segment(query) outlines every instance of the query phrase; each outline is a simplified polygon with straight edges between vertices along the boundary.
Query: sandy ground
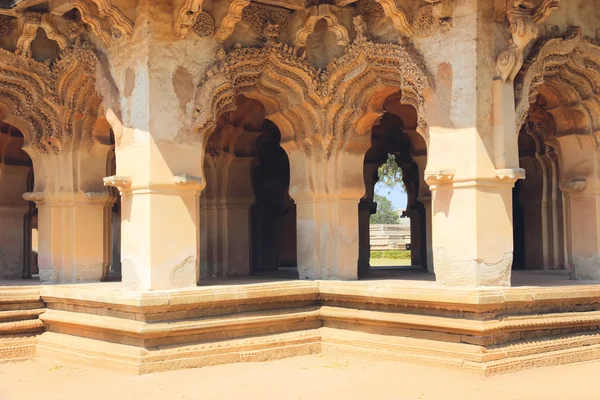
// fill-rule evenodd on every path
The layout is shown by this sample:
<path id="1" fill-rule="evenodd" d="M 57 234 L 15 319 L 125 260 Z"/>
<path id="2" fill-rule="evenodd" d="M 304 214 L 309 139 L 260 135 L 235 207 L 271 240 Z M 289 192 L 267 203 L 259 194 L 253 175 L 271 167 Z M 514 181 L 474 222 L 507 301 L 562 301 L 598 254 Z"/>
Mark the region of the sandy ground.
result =
<path id="1" fill-rule="evenodd" d="M 139 399 L 148 400 L 245 399 L 278 400 L 293 399 L 396 400 L 413 399 L 417 400 L 516 399 L 600 399 L 600 392 L 595 384 L 600 371 L 600 362 L 537 369 L 506 375 L 484 378 L 466 374 L 402 363 L 375 361 L 325 355 L 316 355 L 261 363 L 235 364 L 141 376 L 135 376 L 90 368 L 58 365 L 45 361 L 0 364 L 0 400 L 90 400 L 101 399 L 122 400 Z"/>

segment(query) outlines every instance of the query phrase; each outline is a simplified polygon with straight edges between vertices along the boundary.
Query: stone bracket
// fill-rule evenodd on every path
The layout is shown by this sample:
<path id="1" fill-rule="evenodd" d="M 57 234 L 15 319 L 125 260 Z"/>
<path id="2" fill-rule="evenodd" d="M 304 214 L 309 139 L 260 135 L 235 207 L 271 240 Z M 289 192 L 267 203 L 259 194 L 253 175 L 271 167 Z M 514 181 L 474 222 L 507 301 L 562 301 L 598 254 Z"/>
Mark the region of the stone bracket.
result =
<path id="1" fill-rule="evenodd" d="M 106 177 L 103 179 L 104 185 L 105 186 L 113 187 L 117 188 L 121 190 L 124 189 L 128 189 L 131 187 L 132 179 L 128 177 L 118 176 L 109 176 L 111 177 Z"/>
<path id="2" fill-rule="evenodd" d="M 429 184 L 436 184 L 445 182 L 449 182 L 453 180 L 455 175 L 455 169 L 451 168 L 445 168 L 441 169 L 431 170 L 426 170 L 424 176 L 425 174 L 425 181 Z"/>
<path id="3" fill-rule="evenodd" d="M 561 183 L 560 186 L 561 191 L 569 193 L 575 192 L 579 192 L 583 191 L 586 187 L 587 183 L 585 179 L 575 179 L 577 180 L 566 181 Z"/>
<path id="4" fill-rule="evenodd" d="M 177 185 L 202 185 L 203 183 L 203 178 L 186 174 L 182 174 L 180 175 L 175 175 L 174 178 L 174 183 Z"/>
<path id="5" fill-rule="evenodd" d="M 44 201 L 45 197 L 43 192 L 28 192 L 23 194 L 23 198 L 27 201 L 38 202 Z"/>
<path id="6" fill-rule="evenodd" d="M 522 168 L 508 168 L 506 169 L 497 169 L 496 172 L 496 177 L 500 179 L 501 180 L 512 180 L 517 181 L 515 180 L 525 179 L 526 175 L 526 171 Z"/>

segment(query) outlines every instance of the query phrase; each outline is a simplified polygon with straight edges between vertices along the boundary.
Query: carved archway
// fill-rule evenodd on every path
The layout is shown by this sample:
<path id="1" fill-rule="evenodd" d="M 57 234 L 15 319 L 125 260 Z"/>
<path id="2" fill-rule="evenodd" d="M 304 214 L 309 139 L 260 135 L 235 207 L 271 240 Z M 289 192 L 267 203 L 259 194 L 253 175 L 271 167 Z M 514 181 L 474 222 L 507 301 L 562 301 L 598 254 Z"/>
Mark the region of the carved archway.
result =
<path id="1" fill-rule="evenodd" d="M 219 116 L 235 108 L 235 99 L 240 94 L 259 100 L 265 105 L 268 119 L 272 120 L 281 130 L 283 143 L 294 141 L 305 146 L 321 145 L 325 149 L 332 150 L 337 146 L 365 133 L 382 113 L 383 100 L 392 93 L 401 91 L 401 104 L 413 105 L 419 115 L 419 132 L 426 136 L 426 124 L 423 118 L 425 104 L 422 94 L 429 83 L 423 62 L 412 47 L 395 44 L 377 44 L 370 42 L 360 33 L 341 58 L 331 61 L 325 70 L 317 69 L 303 57 L 297 55 L 297 49 L 271 40 L 265 48 L 239 48 L 227 54 L 220 63 L 210 70 L 197 89 L 196 102 L 197 113 L 193 130 L 205 136 L 213 130 Z"/>
<path id="2" fill-rule="evenodd" d="M 600 131 L 600 47 L 589 42 L 584 36 L 581 28 L 573 28 L 565 38 L 552 39 L 547 41 L 537 48 L 530 57 L 516 81 L 516 99 L 517 125 L 518 131 L 523 126 L 531 106 L 537 102 L 539 95 L 543 96 L 546 102 L 544 108 L 554 119 L 557 135 L 572 134 L 591 134 Z"/>

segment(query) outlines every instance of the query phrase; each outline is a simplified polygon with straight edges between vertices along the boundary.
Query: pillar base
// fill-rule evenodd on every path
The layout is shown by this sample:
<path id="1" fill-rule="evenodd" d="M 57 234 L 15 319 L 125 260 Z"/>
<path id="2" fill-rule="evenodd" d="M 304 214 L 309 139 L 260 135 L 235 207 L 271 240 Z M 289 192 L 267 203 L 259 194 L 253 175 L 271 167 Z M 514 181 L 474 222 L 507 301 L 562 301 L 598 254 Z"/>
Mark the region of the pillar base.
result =
<path id="1" fill-rule="evenodd" d="M 433 196 L 432 200 L 433 216 L 433 256 L 436 280 L 446 286 L 473 287 L 497 287 L 510 286 L 513 257 L 512 198 L 513 180 L 478 179 L 474 180 L 435 182 L 430 183 Z"/>
<path id="2" fill-rule="evenodd" d="M 298 272 L 300 279 L 311 280 L 358 280 L 359 235 L 358 228 L 358 200 L 324 200 L 297 203 Z"/>

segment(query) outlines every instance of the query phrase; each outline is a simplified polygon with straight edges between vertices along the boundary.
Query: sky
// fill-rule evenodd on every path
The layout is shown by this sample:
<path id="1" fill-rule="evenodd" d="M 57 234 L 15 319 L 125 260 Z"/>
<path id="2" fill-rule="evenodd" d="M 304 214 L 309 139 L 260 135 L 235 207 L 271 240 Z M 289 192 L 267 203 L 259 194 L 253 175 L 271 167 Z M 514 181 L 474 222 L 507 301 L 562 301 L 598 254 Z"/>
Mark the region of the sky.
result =
<path id="1" fill-rule="evenodd" d="M 405 210 L 407 202 L 407 197 L 401 186 L 399 185 L 392 189 L 389 188 L 378 182 L 375 187 L 375 192 L 379 195 L 384 196 L 391 200 L 395 210 L 402 209 L 400 210 Z"/>

